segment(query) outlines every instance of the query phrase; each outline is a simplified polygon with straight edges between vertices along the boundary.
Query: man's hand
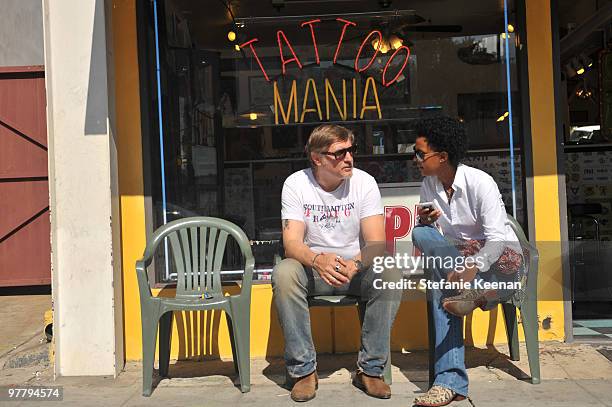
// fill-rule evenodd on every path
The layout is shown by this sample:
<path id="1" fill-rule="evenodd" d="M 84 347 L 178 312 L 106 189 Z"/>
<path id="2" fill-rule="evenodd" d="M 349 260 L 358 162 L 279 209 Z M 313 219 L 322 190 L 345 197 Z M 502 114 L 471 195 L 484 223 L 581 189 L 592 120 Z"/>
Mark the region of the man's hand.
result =
<path id="1" fill-rule="evenodd" d="M 335 287 L 339 287 L 349 282 L 354 274 L 350 274 L 347 270 L 348 263 L 354 263 L 352 262 L 348 262 L 342 258 L 342 257 L 332 253 L 324 253 L 317 256 L 314 263 L 313 268 L 328 285 Z"/>
<path id="2" fill-rule="evenodd" d="M 467 265 L 464 271 L 462 272 L 453 271 L 453 272 L 447 274 L 447 280 L 450 282 L 458 282 L 462 280 L 464 282 L 469 282 L 473 281 L 479 269 L 473 264 L 471 265 Z"/>
<path id="3" fill-rule="evenodd" d="M 443 213 L 437 209 L 431 210 L 425 207 L 417 207 L 417 213 L 419 217 L 419 221 L 421 224 L 428 225 L 435 223 L 441 215 Z"/>
<path id="4" fill-rule="evenodd" d="M 340 272 L 346 276 L 349 280 L 349 281 L 360 271 L 355 261 L 354 260 L 350 260 L 346 261 L 346 267 L 342 268 L 341 268 Z"/>

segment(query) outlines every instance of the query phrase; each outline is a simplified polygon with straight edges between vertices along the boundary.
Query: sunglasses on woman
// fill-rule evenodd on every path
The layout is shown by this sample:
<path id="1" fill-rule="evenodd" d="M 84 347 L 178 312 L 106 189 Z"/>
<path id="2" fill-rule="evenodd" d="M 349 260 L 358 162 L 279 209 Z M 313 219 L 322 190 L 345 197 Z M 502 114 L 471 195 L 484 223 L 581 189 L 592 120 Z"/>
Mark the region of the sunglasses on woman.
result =
<path id="1" fill-rule="evenodd" d="M 431 156 L 432 156 L 439 153 L 437 152 L 430 152 L 426 153 L 420 150 L 415 150 L 415 156 L 416 160 L 420 162 L 424 162 L 429 154 L 430 157 Z"/>
<path id="2" fill-rule="evenodd" d="M 335 160 L 340 160 L 344 159 L 347 153 L 351 153 L 353 157 L 357 151 L 357 145 L 352 145 L 352 146 L 333 152 L 324 152 L 320 153 L 323 154 L 334 157 Z"/>

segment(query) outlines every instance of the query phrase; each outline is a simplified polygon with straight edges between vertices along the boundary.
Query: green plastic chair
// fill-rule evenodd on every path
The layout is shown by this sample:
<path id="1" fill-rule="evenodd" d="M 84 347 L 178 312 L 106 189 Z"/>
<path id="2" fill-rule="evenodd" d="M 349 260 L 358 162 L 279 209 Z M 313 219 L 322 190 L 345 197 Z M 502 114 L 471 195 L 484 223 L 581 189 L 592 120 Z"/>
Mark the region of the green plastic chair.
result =
<path id="1" fill-rule="evenodd" d="M 162 377 L 168 376 L 173 311 L 198 311 L 220 309 L 225 311 L 232 343 L 234 366 L 240 378 L 241 391 L 244 393 L 250 391 L 250 306 L 252 277 L 254 266 L 254 259 L 249 242 L 244 232 L 236 225 L 225 220 L 209 217 L 190 217 L 170 222 L 156 230 L 145 250 L 143 258 L 136 262 L 136 271 L 138 280 L 141 306 L 143 362 L 143 396 L 150 396 L 152 392 L 152 382 L 157 332 L 159 324 L 159 372 Z M 153 297 L 151 292 L 146 270 L 153 260 L 156 249 L 167 238 L 177 274 L 176 296 L 172 298 Z M 244 272 L 240 294 L 226 297 L 222 292 L 220 271 L 228 236 L 233 237 L 239 246 L 245 261 Z"/>
<path id="2" fill-rule="evenodd" d="M 508 221 L 516 234 L 522 246 L 528 252 L 528 258 L 526 262 L 527 280 L 524 299 L 513 297 L 501 303 L 504 316 L 511 360 L 516 361 L 520 360 L 517 317 L 516 312 L 517 307 L 521 312 L 521 317 L 525 337 L 532 384 L 539 384 L 541 379 L 540 374 L 537 304 L 537 281 L 539 254 L 537 248 L 529 242 L 518 222 L 508 213 Z M 431 386 L 434 381 L 434 357 L 435 339 L 433 335 L 434 329 L 432 314 L 432 303 L 428 295 L 427 309 L 428 313 L 429 353 L 429 381 Z"/>

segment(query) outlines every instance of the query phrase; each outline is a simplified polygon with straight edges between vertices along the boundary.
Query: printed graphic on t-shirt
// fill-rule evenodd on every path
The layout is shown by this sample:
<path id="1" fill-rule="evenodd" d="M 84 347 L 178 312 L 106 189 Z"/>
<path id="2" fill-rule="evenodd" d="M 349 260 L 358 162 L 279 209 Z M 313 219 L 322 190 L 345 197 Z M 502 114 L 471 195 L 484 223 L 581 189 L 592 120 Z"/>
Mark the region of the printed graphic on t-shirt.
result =
<path id="1" fill-rule="evenodd" d="M 304 217 L 317 226 L 323 231 L 330 231 L 336 228 L 337 225 L 340 224 L 351 217 L 355 208 L 355 203 L 353 202 L 337 205 L 303 204 L 304 213 Z"/>

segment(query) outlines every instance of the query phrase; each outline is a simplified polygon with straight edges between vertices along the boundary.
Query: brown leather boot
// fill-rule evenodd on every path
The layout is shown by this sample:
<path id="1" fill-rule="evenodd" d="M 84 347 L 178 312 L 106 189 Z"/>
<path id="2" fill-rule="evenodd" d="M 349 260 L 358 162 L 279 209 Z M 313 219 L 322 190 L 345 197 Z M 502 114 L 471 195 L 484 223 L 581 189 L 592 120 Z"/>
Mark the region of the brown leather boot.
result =
<path id="1" fill-rule="evenodd" d="M 476 289 L 468 289 L 470 290 L 465 290 L 460 294 L 452 297 L 448 297 L 442 300 L 442 306 L 450 314 L 460 317 L 466 316 L 477 308 L 485 306 L 487 303 L 487 291 Z"/>
<path id="2" fill-rule="evenodd" d="M 367 394 L 372 397 L 383 399 L 389 399 L 391 396 L 391 390 L 389 385 L 385 383 L 383 379 L 380 377 L 369 376 L 359 370 L 355 375 L 353 380 L 353 384 L 357 387 L 362 390 Z"/>
<path id="3" fill-rule="evenodd" d="M 305 402 L 310 400 L 315 397 L 318 386 L 318 377 L 316 371 L 308 375 L 301 377 L 295 380 L 295 382 L 291 391 L 291 397 L 294 401 L 299 402 Z"/>

